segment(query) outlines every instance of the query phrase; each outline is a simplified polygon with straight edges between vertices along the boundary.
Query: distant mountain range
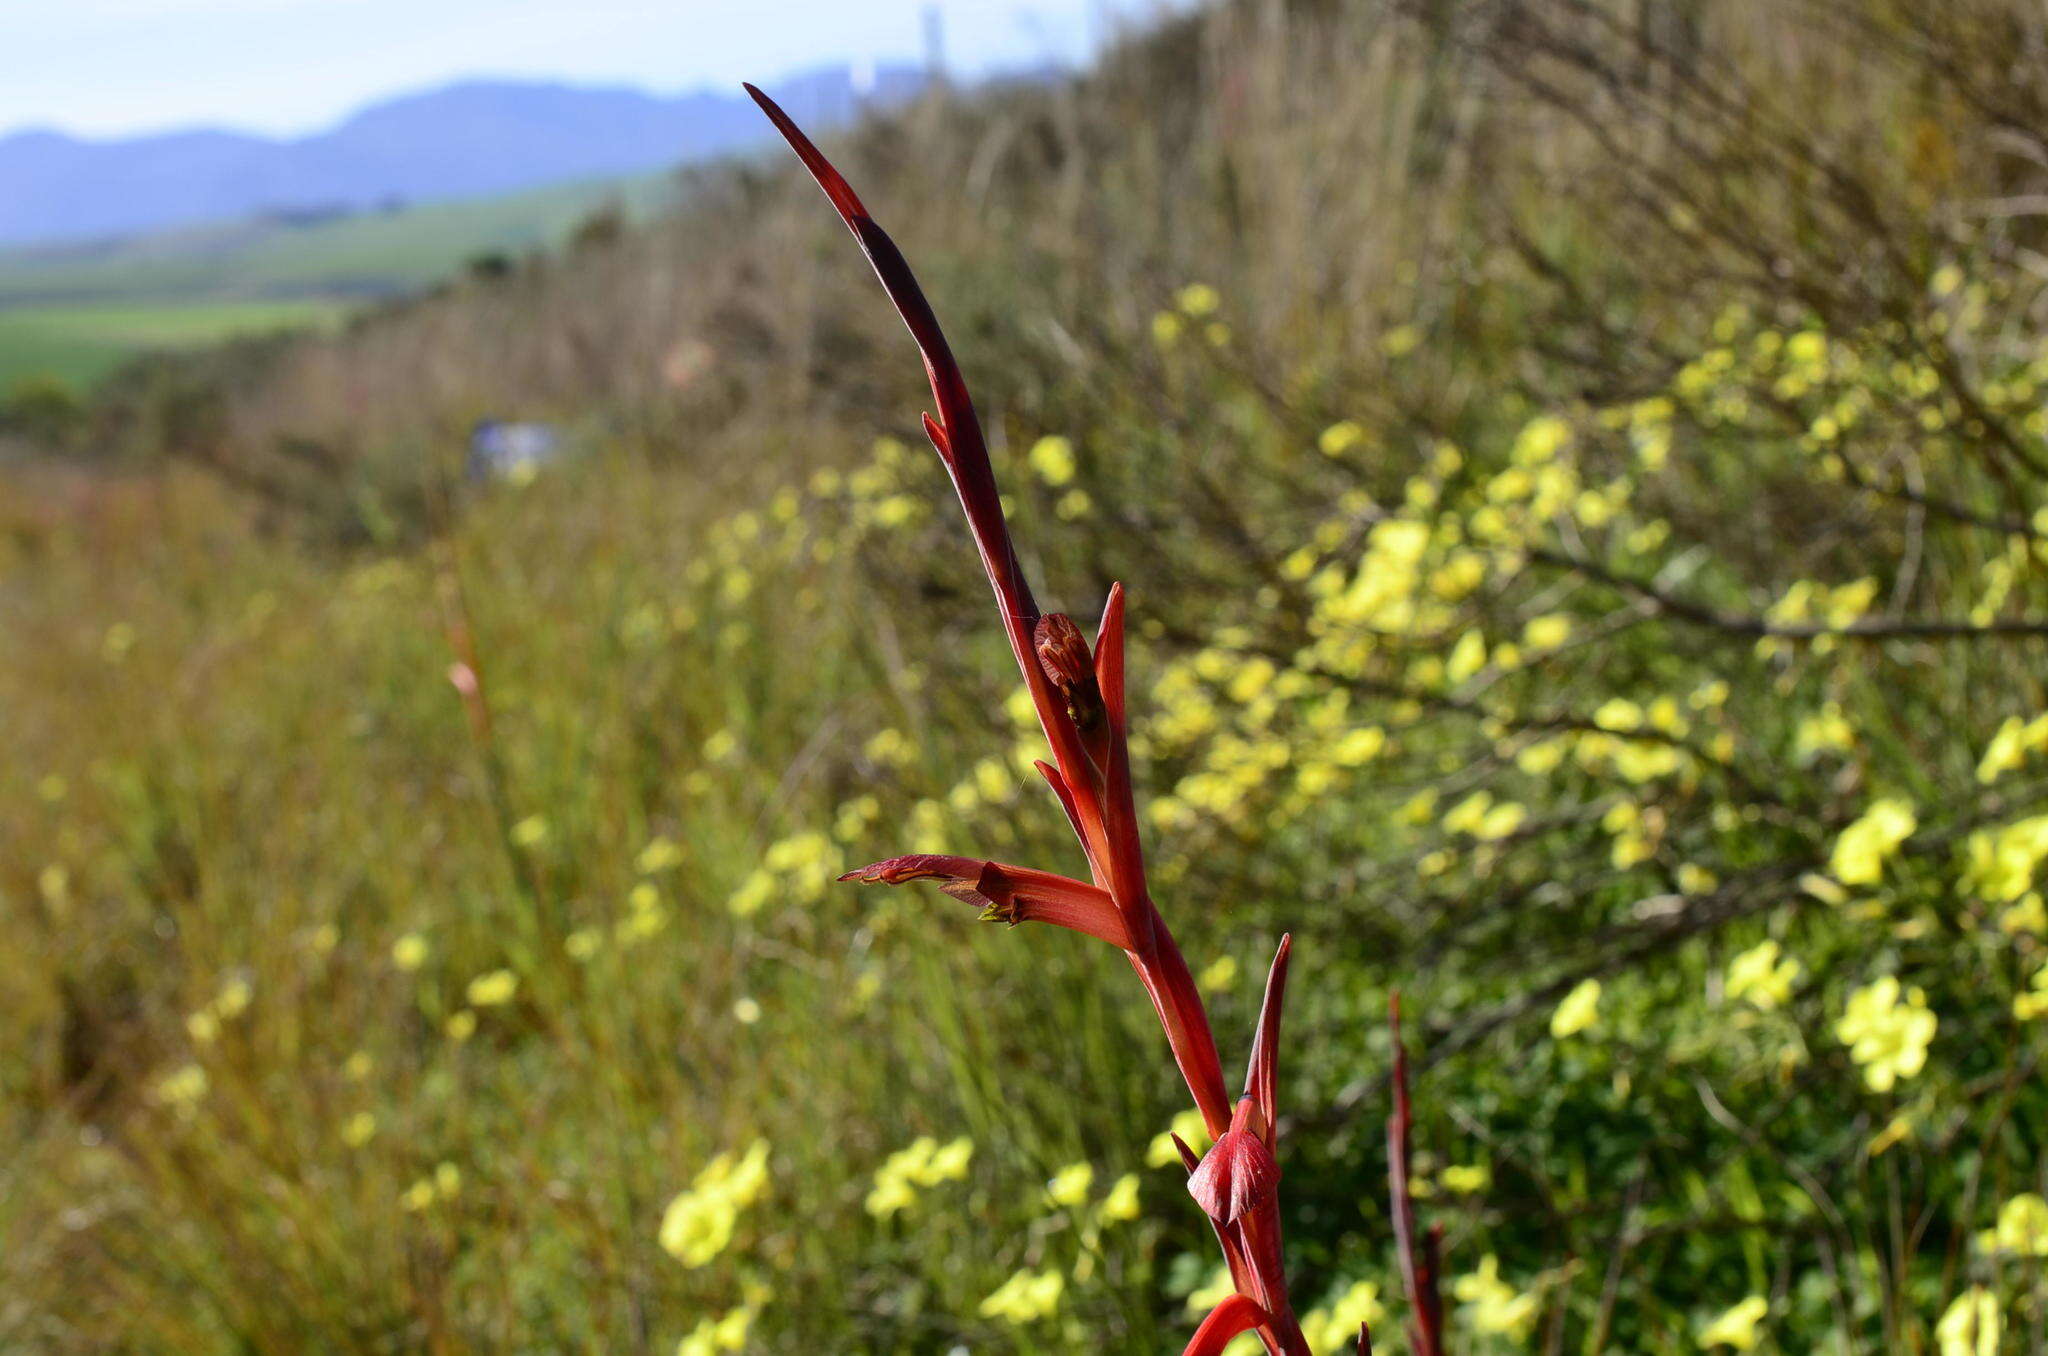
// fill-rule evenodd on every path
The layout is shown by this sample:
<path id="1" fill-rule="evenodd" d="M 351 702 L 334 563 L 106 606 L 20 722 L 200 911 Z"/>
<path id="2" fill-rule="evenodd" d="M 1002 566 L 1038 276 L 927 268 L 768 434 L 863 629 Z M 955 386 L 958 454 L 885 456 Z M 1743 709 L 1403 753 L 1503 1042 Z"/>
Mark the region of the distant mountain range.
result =
<path id="1" fill-rule="evenodd" d="M 290 140 L 227 131 L 197 130 L 114 140 L 87 140 L 52 131 L 24 131 L 0 137 L 0 246 L 126 236 L 175 226 L 269 215 L 291 218 L 503 193 L 544 184 L 647 170 L 745 148 L 773 137 L 740 88 L 661 97 L 630 89 L 481 79 L 391 99 L 366 108 L 329 131 Z M 925 74 L 914 66 L 883 67 L 867 82 L 842 65 L 771 84 L 771 92 L 804 123 L 820 127 L 848 121 L 861 107 L 903 101 L 923 87 Z"/>

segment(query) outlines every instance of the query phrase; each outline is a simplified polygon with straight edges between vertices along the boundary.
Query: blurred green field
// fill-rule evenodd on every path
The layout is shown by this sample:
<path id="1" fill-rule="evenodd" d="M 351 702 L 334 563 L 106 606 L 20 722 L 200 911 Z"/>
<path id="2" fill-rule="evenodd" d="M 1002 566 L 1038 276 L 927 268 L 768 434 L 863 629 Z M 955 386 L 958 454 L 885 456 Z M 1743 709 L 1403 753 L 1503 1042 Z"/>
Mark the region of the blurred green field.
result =
<path id="1" fill-rule="evenodd" d="M 2048 124 L 2021 5 L 1532 4 L 1214 6 L 1118 47 L 1083 83 L 938 103 L 870 121 L 831 147 L 923 276 L 972 381 L 1032 587 L 1089 631 L 1113 580 L 1129 589 L 1133 772 L 1153 893 L 1188 955 L 1234 1076 L 1278 936 L 1296 939 L 1278 1090 L 1286 1260 L 1314 1352 L 1411 1349 L 1386 1197 L 1387 999 L 1402 993 L 1415 1058 L 1419 1209 L 1441 1229 L 1452 1352 L 2011 1354 L 2048 1352 L 2048 354 L 2033 220 L 1983 203 L 2048 188 L 2013 129 Z M 838 886 L 837 874 L 901 852 L 960 852 L 1080 874 L 956 501 L 915 420 L 928 397 L 902 327 L 816 189 L 780 161 L 710 175 L 676 215 L 263 353 L 196 352 L 107 393 L 60 449 L 8 462 L 0 505 L 0 1017 L 17 1037 L 0 1079 L 0 1348 L 40 1352 L 1177 1352 L 1224 1282 L 1166 1134 L 1188 1111 L 1149 1004 L 1111 947 L 1055 929 L 992 926 L 935 889 Z M 482 416 L 554 419 L 576 451 L 521 482 L 465 483 L 466 432 Z"/>
<path id="2" fill-rule="evenodd" d="M 0 307 L 0 388 L 27 375 L 50 374 L 85 388 L 138 354 L 196 348 L 230 339 L 334 324 L 349 312 L 347 302 L 306 300 L 302 301 L 207 302 L 142 304 L 106 303 Z"/>
<path id="3" fill-rule="evenodd" d="M 325 324 L 366 302 L 400 297 L 444 280 L 480 254 L 501 253 L 513 259 L 559 245 L 594 212 L 615 205 L 628 221 L 664 205 L 673 191 L 669 175 L 573 183 L 496 198 L 420 205 L 302 225 L 258 221 L 184 230 L 116 242 L 0 252 L 0 390 L 18 377 L 41 373 L 88 385 L 139 354 L 291 327 Z"/>

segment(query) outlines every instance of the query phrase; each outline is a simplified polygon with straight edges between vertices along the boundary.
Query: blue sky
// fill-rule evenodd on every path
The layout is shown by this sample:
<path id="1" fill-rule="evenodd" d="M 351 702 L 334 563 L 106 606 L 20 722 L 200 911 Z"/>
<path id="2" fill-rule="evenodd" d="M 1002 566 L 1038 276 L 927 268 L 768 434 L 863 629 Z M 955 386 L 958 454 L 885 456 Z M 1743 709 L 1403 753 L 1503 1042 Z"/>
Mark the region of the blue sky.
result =
<path id="1" fill-rule="evenodd" d="M 1079 61 L 1121 22 L 1155 12 L 1162 0 L 555 0 L 0 0 L 0 133 L 32 125 L 100 137 L 205 124 L 284 135 L 318 130 L 370 100 L 467 76 L 529 76 L 636 86 L 659 92 L 764 79 L 834 60 L 917 60 L 923 49 L 923 11 L 934 3 L 942 15 L 949 65 L 965 74 L 1041 60 Z"/>

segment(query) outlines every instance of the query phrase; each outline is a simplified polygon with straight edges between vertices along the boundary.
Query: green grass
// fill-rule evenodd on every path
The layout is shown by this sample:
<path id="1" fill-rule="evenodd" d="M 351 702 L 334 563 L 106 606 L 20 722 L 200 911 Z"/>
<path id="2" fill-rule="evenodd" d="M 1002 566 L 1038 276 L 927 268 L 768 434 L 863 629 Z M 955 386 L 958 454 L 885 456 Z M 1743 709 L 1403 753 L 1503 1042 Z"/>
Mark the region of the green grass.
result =
<path id="1" fill-rule="evenodd" d="M 334 323 L 349 310 L 347 302 L 309 299 L 292 301 L 207 301 L 142 304 L 107 302 L 0 309 L 0 389 L 23 376 L 49 374 L 85 387 L 140 353 L 197 348 L 231 338 Z"/>
<path id="2" fill-rule="evenodd" d="M 367 213 L 299 227 L 267 222 L 192 228 L 118 242 L 0 252 L 0 387 L 18 376 L 45 372 L 87 385 L 140 352 L 210 343 L 229 336 L 330 320 L 352 303 L 410 293 L 444 278 L 481 253 L 496 251 L 518 256 L 559 245 L 576 224 L 597 208 L 616 202 L 631 216 L 644 215 L 666 200 L 671 190 L 668 174 L 563 184 L 495 198 L 419 205 L 388 213 Z"/>
<path id="3" fill-rule="evenodd" d="M 492 198 L 416 205 L 387 213 L 364 213 L 300 227 L 262 221 L 186 229 L 111 243 L 0 252 L 0 308 L 49 301 L 215 298 L 258 299 L 296 295 L 386 295 L 432 282 L 483 250 L 521 252 L 551 247 L 592 210 L 613 201 L 641 214 L 663 203 L 671 191 L 669 175 L 658 174 L 560 185 Z"/>

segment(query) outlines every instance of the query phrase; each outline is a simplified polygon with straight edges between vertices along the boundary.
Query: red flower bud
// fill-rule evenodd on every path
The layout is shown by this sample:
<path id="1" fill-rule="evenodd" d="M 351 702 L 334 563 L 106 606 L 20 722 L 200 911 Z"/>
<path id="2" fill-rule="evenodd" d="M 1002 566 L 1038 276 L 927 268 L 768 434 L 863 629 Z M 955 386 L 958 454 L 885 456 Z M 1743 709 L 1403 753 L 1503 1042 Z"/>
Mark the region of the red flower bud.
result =
<path id="1" fill-rule="evenodd" d="M 1269 1147 L 1249 1123 L 1257 1112 L 1248 1098 L 1240 1103 L 1231 1128 L 1212 1146 L 1188 1181 L 1189 1192 L 1209 1217 L 1224 1224 L 1236 1222 L 1273 1196 L 1282 1172 Z"/>
<path id="2" fill-rule="evenodd" d="M 1034 648 L 1041 670 L 1065 702 L 1068 716 L 1085 737 L 1100 731 L 1106 714 L 1089 647 L 1079 628 L 1066 614 L 1052 613 L 1039 618 L 1034 630 Z M 1097 752 L 1091 743 L 1091 757 Z"/>

